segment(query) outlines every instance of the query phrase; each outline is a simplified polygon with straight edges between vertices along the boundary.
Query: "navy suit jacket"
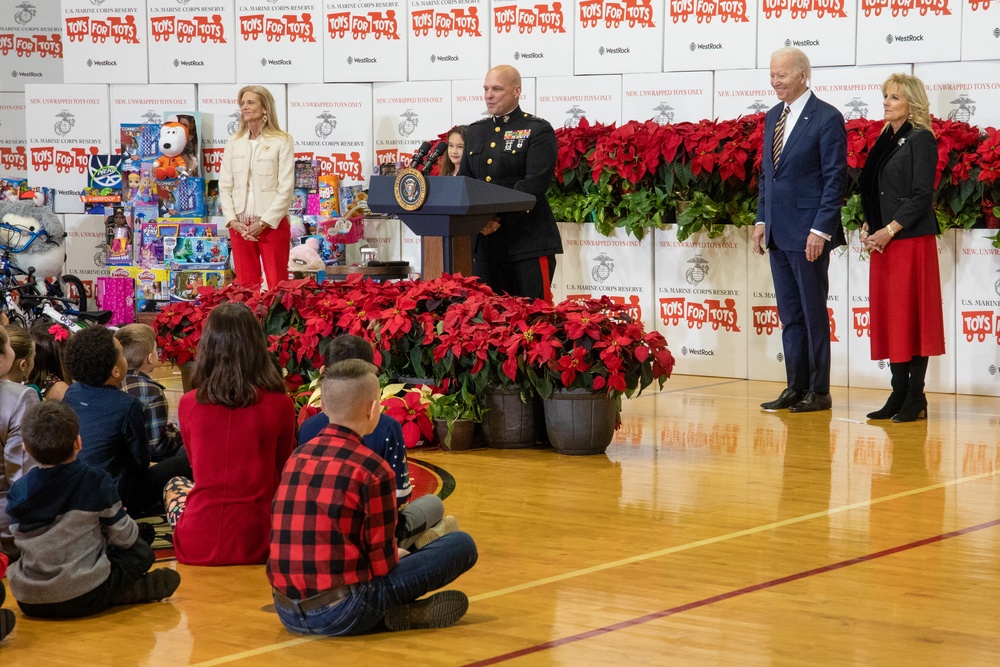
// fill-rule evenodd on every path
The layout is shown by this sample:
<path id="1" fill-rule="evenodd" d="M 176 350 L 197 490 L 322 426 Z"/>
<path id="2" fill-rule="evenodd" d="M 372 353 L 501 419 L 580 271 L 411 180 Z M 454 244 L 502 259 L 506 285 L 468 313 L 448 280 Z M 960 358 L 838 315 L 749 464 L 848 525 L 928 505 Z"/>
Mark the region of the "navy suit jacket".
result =
<path id="1" fill-rule="evenodd" d="M 765 245 L 787 251 L 804 251 L 810 230 L 815 229 L 831 236 L 827 250 L 837 247 L 846 243 L 841 221 L 841 212 L 847 187 L 847 144 L 844 118 L 835 107 L 818 99 L 813 92 L 785 142 L 777 170 L 771 158 L 775 126 L 785 104 L 780 103 L 768 111 L 765 122 L 757 220 L 765 222 Z"/>

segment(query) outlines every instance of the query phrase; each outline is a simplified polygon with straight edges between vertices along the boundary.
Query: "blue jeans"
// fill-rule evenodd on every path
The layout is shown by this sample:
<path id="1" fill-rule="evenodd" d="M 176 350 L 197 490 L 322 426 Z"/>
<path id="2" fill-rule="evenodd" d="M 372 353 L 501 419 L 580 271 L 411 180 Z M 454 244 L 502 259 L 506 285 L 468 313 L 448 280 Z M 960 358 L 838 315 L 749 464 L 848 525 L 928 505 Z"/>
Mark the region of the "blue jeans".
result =
<path id="1" fill-rule="evenodd" d="M 445 535 L 400 560 L 397 566 L 387 575 L 366 583 L 353 585 L 348 596 L 335 604 L 305 613 L 276 604 L 276 611 L 284 626 L 293 632 L 333 636 L 362 634 L 376 627 L 391 608 L 408 604 L 428 593 L 449 584 L 474 565 L 479 555 L 472 537 L 462 531 Z"/>

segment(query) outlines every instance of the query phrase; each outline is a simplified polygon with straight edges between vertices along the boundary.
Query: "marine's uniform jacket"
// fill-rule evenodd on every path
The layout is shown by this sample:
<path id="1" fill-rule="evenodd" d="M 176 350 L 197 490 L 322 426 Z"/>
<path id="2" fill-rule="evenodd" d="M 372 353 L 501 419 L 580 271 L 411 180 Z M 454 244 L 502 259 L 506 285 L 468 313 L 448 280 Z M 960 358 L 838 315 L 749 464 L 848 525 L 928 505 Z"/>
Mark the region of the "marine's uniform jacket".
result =
<path id="1" fill-rule="evenodd" d="M 554 175 L 557 155 L 557 142 L 552 126 L 545 120 L 525 112 L 518 106 L 508 114 L 483 119 L 470 125 L 467 132 L 465 151 L 460 168 L 460 174 L 534 195 L 537 203 L 530 211 L 500 214 L 500 230 L 492 235 L 476 235 L 476 252 L 513 261 L 517 261 L 562 253 L 562 245 L 557 226 L 546 196 L 546 192 Z"/>

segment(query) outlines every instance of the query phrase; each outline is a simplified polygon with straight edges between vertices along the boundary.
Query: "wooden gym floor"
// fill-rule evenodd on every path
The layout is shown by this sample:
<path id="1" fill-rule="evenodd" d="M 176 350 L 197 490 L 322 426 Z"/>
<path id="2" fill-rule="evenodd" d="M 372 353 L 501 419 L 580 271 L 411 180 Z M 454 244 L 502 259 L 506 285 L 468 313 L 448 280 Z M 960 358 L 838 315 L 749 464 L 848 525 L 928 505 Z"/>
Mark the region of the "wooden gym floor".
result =
<path id="1" fill-rule="evenodd" d="M 762 412 L 757 405 L 778 395 L 780 384 L 677 376 L 661 391 L 625 403 L 622 428 L 605 456 L 569 459 L 547 450 L 413 453 L 453 474 L 458 484 L 445 506 L 478 541 L 481 560 L 455 584 L 472 599 L 469 613 L 455 628 L 333 639 L 296 636 L 284 630 L 272 612 L 263 566 L 222 568 L 175 567 L 184 578 L 178 593 L 166 602 L 112 611 L 97 618 L 68 622 L 39 622 L 19 616 L 16 632 L 0 645 L 0 665 L 95 665 L 515 665 L 1000 665 L 1000 471 L 998 401 L 987 397 L 931 395 L 930 420 L 911 424 L 865 423 L 864 414 L 881 406 L 887 391 L 834 388 L 833 412 L 798 415 Z"/>

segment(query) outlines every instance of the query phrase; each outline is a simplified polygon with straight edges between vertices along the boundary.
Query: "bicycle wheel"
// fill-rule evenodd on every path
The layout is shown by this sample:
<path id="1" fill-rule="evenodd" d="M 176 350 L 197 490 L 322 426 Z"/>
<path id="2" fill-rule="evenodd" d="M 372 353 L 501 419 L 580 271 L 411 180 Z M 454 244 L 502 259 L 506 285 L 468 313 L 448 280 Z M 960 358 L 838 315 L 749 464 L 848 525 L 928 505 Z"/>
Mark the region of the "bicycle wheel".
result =
<path id="1" fill-rule="evenodd" d="M 64 308 L 80 312 L 86 312 L 88 305 L 86 291 L 81 280 L 75 276 L 71 275 L 63 275 L 60 279 L 61 283 L 65 284 L 68 288 L 59 287 L 63 293 L 63 297 L 71 300 L 64 303 Z"/>

